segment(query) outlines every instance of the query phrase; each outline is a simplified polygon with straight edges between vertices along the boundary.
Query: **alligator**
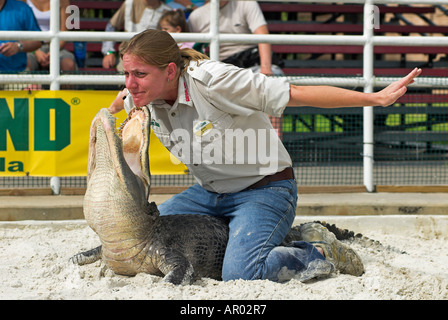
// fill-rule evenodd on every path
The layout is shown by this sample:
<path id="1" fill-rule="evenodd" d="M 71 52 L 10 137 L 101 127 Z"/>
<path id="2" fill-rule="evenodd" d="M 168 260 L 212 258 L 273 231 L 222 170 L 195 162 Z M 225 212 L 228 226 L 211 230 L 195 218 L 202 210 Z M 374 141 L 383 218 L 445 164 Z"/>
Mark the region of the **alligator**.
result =
<path id="1" fill-rule="evenodd" d="M 83 203 L 83 209 L 86 221 L 90 227 L 99 237 L 101 245 L 90 250 L 78 253 L 70 258 L 71 262 L 78 265 L 92 263 L 100 259 L 116 274 L 131 276 L 141 273 L 163 276 L 163 281 L 175 284 L 188 284 L 199 278 L 206 277 L 216 279 L 221 279 L 222 264 L 228 238 L 228 224 L 224 219 L 202 215 L 184 215 L 180 214 L 160 216 L 156 203 L 149 201 L 150 187 L 149 147 L 150 123 L 150 114 L 147 107 L 135 107 L 129 114 L 120 127 L 116 130 L 116 118 L 105 108 L 100 110 L 92 121 L 90 130 L 87 181 L 87 187 Z M 364 272 L 361 260 L 357 254 L 346 246 L 357 266 L 355 271 L 343 265 L 338 265 L 338 260 L 334 259 L 335 268 L 341 272 L 359 276 Z M 292 228 L 282 244 L 288 246 L 294 241 L 307 240 L 303 233 L 306 223 Z M 335 227 L 331 236 L 336 237 L 338 228 Z M 333 252 L 327 252 L 328 260 Z M 317 222 L 325 228 L 325 223 Z"/>

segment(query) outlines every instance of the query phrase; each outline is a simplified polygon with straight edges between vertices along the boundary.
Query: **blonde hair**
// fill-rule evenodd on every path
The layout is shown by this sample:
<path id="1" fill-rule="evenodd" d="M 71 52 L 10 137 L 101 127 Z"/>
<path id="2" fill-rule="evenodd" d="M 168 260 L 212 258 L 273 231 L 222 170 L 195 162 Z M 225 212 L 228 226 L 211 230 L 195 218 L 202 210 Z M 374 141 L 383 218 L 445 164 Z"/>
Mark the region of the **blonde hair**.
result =
<path id="1" fill-rule="evenodd" d="M 188 32 L 188 28 L 183 10 L 173 9 L 175 10 L 166 11 L 164 12 L 159 20 L 158 25 L 158 29 L 162 29 L 160 23 L 164 21 L 168 23 L 170 25 L 175 28 L 175 27 L 179 26 L 181 30 L 181 32 Z"/>
<path id="2" fill-rule="evenodd" d="M 191 61 L 197 61 L 209 59 L 209 57 L 193 49 L 187 48 L 180 49 L 175 41 L 169 33 L 165 31 L 153 29 L 148 29 L 132 37 L 128 42 L 124 42 L 121 44 L 119 49 L 120 57 L 123 58 L 124 54 L 132 54 L 139 57 L 144 62 L 162 69 L 166 68 L 171 62 L 175 63 L 182 76 L 185 72 L 187 67 Z"/>

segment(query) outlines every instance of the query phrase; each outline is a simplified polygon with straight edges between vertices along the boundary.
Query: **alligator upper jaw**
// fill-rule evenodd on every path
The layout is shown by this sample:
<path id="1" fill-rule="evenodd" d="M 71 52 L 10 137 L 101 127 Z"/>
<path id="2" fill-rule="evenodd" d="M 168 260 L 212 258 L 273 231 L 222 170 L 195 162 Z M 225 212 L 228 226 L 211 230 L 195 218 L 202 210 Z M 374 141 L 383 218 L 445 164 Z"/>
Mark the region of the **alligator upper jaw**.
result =
<path id="1" fill-rule="evenodd" d="M 98 164 L 97 157 L 101 157 L 110 159 L 113 169 L 120 180 L 129 190 L 134 189 L 136 181 L 144 190 L 145 198 L 148 199 L 150 183 L 149 157 L 148 153 L 150 128 L 149 123 L 150 116 L 146 107 L 133 110 L 121 126 L 119 132 L 117 132 L 116 125 L 116 118 L 105 108 L 100 110 L 95 117 L 92 122 L 90 133 L 87 182 Z M 98 143 L 107 146 L 107 148 L 97 148 Z"/>

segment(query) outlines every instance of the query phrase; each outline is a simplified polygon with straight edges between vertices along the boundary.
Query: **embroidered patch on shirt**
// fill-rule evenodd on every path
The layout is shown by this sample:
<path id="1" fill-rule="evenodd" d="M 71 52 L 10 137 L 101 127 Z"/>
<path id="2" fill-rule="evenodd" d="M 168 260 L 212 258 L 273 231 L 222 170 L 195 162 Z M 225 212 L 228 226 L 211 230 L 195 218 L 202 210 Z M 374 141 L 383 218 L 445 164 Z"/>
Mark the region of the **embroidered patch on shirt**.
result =
<path id="1" fill-rule="evenodd" d="M 204 121 L 200 121 L 193 127 L 193 131 L 196 136 L 201 136 L 205 135 L 210 132 L 213 127 L 213 126 L 211 122 L 207 120 L 202 120 Z"/>
<path id="2" fill-rule="evenodd" d="M 153 119 L 151 119 L 151 121 L 150 125 L 153 126 L 160 127 L 160 124 L 156 121 Z"/>

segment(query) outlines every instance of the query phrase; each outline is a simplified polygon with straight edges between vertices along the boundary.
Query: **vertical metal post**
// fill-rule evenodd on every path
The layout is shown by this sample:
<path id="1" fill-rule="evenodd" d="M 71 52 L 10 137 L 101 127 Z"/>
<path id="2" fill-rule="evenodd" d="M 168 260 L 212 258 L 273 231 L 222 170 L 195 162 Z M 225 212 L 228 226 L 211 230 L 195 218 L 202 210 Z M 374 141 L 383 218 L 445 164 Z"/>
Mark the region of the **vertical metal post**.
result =
<path id="1" fill-rule="evenodd" d="M 220 1 L 218 0 L 211 0 L 210 3 L 210 34 L 211 38 L 210 47 L 210 59 L 218 61 L 219 59 L 220 42 L 219 39 L 219 9 Z"/>
<path id="2" fill-rule="evenodd" d="M 363 179 L 367 192 L 375 192 L 373 175 L 374 153 L 374 127 L 373 125 L 374 121 L 373 106 L 363 107 L 363 165 L 364 179 Z M 374 12 L 374 8 L 372 4 L 372 0 L 366 0 L 364 5 L 363 34 L 366 39 L 363 50 L 363 75 L 365 82 L 364 92 L 369 93 L 373 92 L 373 73 L 374 55 L 373 44 Z"/>
<path id="3" fill-rule="evenodd" d="M 50 32 L 54 35 L 50 42 L 50 64 L 49 69 L 52 80 L 50 86 L 50 90 L 59 90 L 60 86 L 59 82 L 60 66 L 59 38 L 58 34 L 60 30 L 60 0 L 50 0 Z M 60 193 L 60 177 L 51 177 L 50 182 L 50 187 L 54 194 L 59 195 Z"/>
<path id="4" fill-rule="evenodd" d="M 59 59 L 60 55 L 59 50 L 59 38 L 58 34 L 60 30 L 60 0 L 50 0 L 50 31 L 53 35 L 53 36 L 50 42 L 50 64 L 49 69 L 50 75 L 52 79 L 50 87 L 50 90 L 60 90 L 59 80 L 60 68 L 60 63 Z"/>

